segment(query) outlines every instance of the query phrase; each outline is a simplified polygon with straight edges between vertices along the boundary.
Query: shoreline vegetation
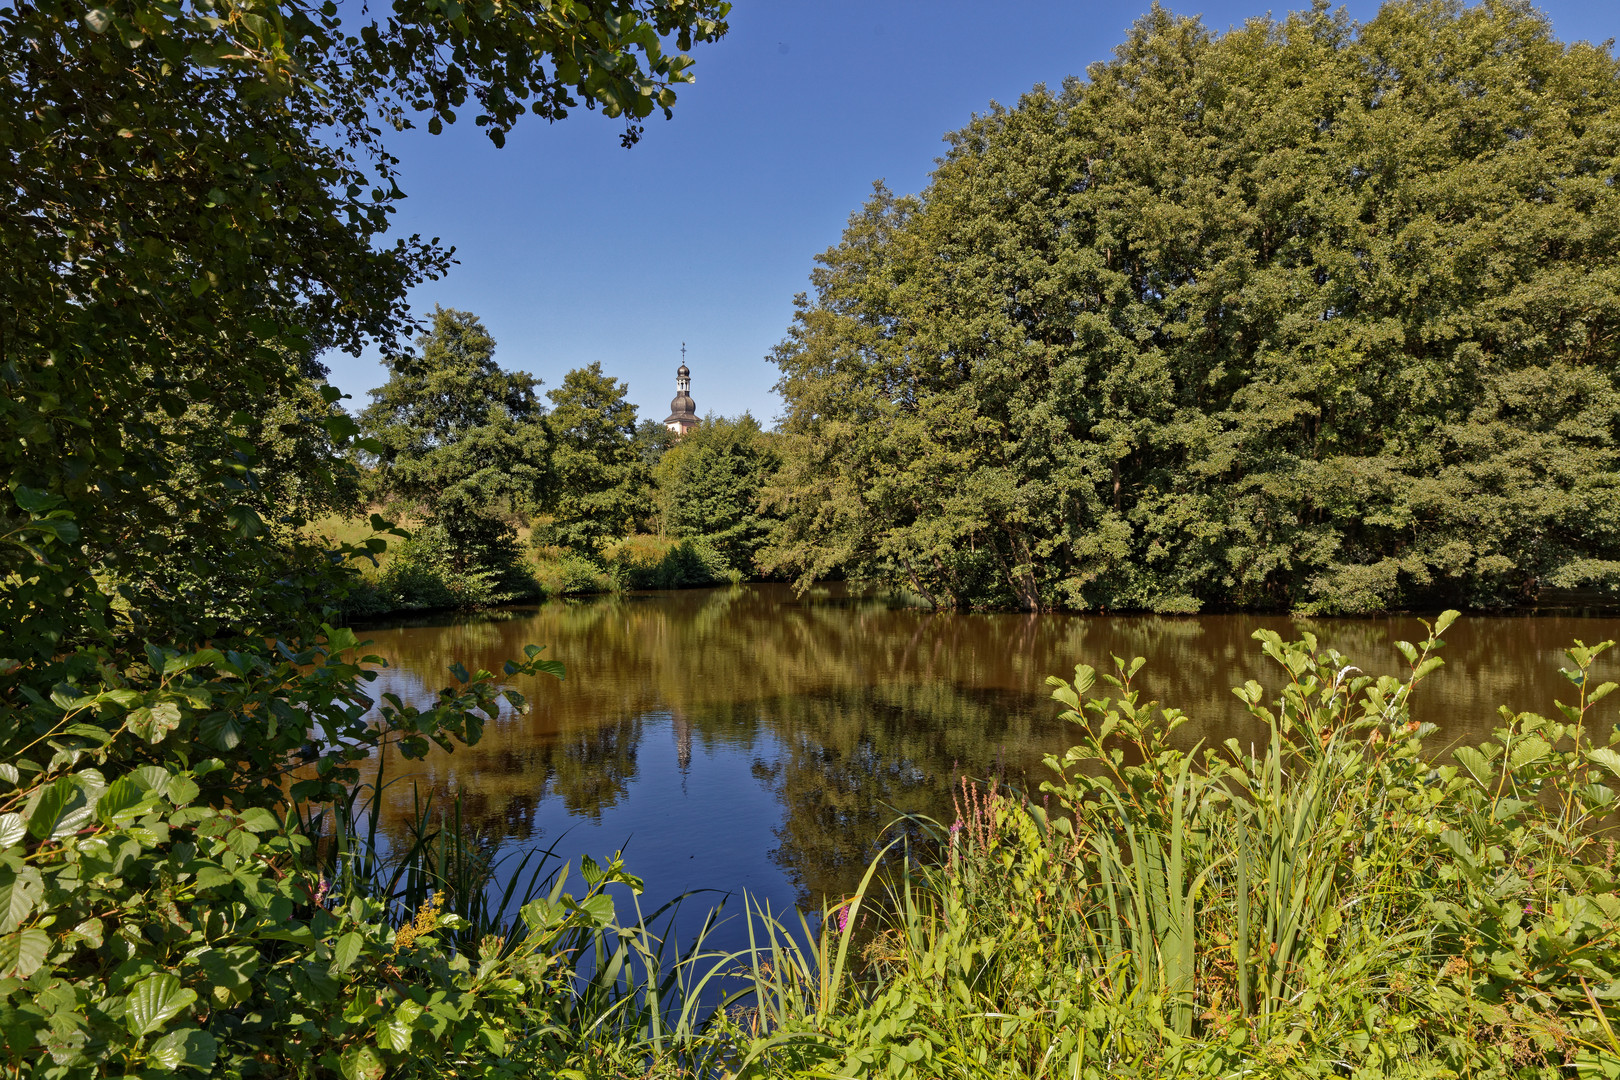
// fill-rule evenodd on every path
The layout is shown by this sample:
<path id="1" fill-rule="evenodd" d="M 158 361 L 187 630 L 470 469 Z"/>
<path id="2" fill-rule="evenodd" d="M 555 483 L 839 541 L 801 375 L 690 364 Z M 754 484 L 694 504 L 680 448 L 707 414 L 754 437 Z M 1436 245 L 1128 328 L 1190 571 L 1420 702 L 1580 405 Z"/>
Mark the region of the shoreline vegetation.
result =
<path id="1" fill-rule="evenodd" d="M 1425 642 L 1399 644 L 1407 676 L 1366 678 L 1335 651 L 1257 631 L 1257 650 L 1287 681 L 1271 702 L 1253 680 L 1233 690 L 1270 735 L 1257 746 L 1173 746 L 1183 714 L 1134 690 L 1141 659 L 1047 680 L 1076 738 L 1036 793 L 963 779 L 952 823 L 907 819 L 852 893 L 810 915 L 766 912 L 747 900 L 694 917 L 692 897 L 650 913 L 637 906 L 641 883 L 619 857 L 558 867 L 543 854 L 499 867 L 472 842 L 456 805 L 421 801 L 406 843 L 379 843 L 373 802 L 386 784 L 295 782 L 289 804 L 251 787 L 229 809 L 211 804 L 218 769 L 169 760 L 97 787 L 84 769 L 45 786 L 3 815 L 10 934 L 2 939 L 6 1067 L 21 1076 L 36 1025 L 55 1076 L 164 1070 L 222 1075 L 697 1077 L 1115 1077 L 1119 1076 L 1602 1077 L 1620 1076 L 1620 875 L 1614 856 L 1620 733 L 1588 671 L 1612 641 L 1568 649 L 1569 702 L 1554 719 L 1504 710 L 1492 739 L 1434 758 L 1408 704 L 1441 661 L 1446 612 Z M 434 711 L 493 715 L 497 691 L 491 673 L 461 673 Z M 746 918 L 752 947 L 722 956 L 704 945 L 718 918 Z M 386 706 L 383 723 L 407 755 L 430 713 Z M 329 649 L 292 658 L 339 676 L 356 639 L 334 630 Z M 236 660 L 221 654 L 169 659 L 172 673 L 229 675 Z M 88 699 L 67 703 L 58 734 L 99 706 Z M 561 675 L 535 651 L 515 671 Z"/>
<path id="2" fill-rule="evenodd" d="M 431 612 L 484 610 L 512 603 L 615 594 L 630 590 L 701 588 L 742 583 L 744 575 L 730 566 L 723 555 L 702 537 L 677 538 L 654 535 L 632 535 L 612 542 L 594 559 L 553 546 L 532 547 L 526 529 L 516 529 L 520 554 L 502 573 L 483 568 L 458 569 L 449 555 L 442 535 L 429 526 L 406 529 L 411 538 L 387 537 L 387 548 L 362 561 L 340 608 L 345 618 L 368 620 Z M 328 519 L 314 523 L 311 531 L 326 543 L 346 543 L 359 547 L 380 534 L 356 520 Z"/>

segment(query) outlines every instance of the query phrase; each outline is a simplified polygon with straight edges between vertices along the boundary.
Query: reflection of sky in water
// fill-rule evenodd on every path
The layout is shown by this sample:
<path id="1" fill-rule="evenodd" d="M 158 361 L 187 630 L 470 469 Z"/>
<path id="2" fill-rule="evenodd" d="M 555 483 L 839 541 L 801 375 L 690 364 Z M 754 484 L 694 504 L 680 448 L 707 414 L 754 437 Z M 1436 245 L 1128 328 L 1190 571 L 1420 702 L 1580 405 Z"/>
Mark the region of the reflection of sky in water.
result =
<path id="1" fill-rule="evenodd" d="M 559 853 L 589 853 L 601 860 L 622 847 L 627 869 L 645 881 L 644 911 L 648 912 L 684 892 L 711 888 L 734 893 L 725 910 L 740 913 L 744 891 L 757 902 L 769 901 L 778 911 L 793 905 L 795 887 L 781 867 L 761 855 L 776 847 L 783 806 L 753 773 L 757 753 L 774 751 L 770 744 L 750 748 L 723 741 L 689 743 L 678 735 L 676 718 L 666 713 L 639 717 L 642 739 L 636 751 L 637 767 L 623 794 L 593 817 L 571 812 L 562 798 L 541 798 L 533 819 L 539 848 L 557 843 Z M 706 893 L 690 900 L 681 924 L 696 926 L 703 910 L 720 902 L 720 894 Z M 715 943 L 731 950 L 747 945 L 744 939 Z M 690 746 L 688 760 L 682 744 Z"/>

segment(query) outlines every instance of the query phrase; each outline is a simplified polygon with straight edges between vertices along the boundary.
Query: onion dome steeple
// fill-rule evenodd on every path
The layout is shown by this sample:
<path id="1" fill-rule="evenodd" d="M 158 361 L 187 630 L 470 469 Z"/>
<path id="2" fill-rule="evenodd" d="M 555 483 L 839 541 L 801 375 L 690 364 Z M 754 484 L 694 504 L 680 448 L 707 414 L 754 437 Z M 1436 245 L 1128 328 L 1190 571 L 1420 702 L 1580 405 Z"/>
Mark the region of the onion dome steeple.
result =
<path id="1" fill-rule="evenodd" d="M 690 372 L 684 361 L 686 348 L 683 342 L 682 347 L 682 362 L 676 373 L 677 393 L 671 404 L 671 414 L 664 422 L 666 427 L 678 435 L 683 435 L 697 425 L 699 420 L 695 410 L 695 403 L 690 395 Z"/>

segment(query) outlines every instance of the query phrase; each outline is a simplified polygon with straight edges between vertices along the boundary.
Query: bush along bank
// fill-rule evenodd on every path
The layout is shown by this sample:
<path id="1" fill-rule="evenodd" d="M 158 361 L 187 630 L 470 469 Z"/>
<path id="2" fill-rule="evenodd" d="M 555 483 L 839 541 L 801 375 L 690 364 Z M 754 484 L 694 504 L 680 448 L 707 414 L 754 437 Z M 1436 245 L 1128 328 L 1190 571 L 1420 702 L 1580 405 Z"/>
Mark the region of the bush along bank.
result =
<path id="1" fill-rule="evenodd" d="M 630 536 L 610 546 L 597 559 L 552 545 L 535 546 L 526 557 L 516 549 L 495 563 L 458 567 L 440 526 L 424 526 L 414 531 L 387 560 L 359 575 L 343 603 L 345 615 L 370 618 L 396 613 L 438 610 L 476 610 L 508 603 L 564 597 L 610 594 L 626 590 L 697 588 L 740 583 L 745 579 L 706 538 L 670 538 L 646 535 Z"/>
<path id="2" fill-rule="evenodd" d="M 1081 666 L 1072 681 L 1050 680 L 1081 740 L 1059 758 L 1038 802 L 965 787 L 955 823 L 935 831 L 940 858 L 908 861 L 888 879 L 874 871 L 855 898 L 829 908 L 808 944 L 764 934 L 752 958 L 754 1009 L 730 1018 L 741 1076 L 1055 1077 L 1174 1076 L 1620 1077 L 1620 908 L 1611 825 L 1620 765 L 1613 732 L 1595 741 L 1595 705 L 1615 688 L 1589 682 L 1593 659 L 1612 643 L 1569 649 L 1571 700 L 1554 719 L 1504 709 L 1492 740 L 1443 758 L 1425 745 L 1435 729 L 1409 720 L 1409 695 L 1439 663 L 1437 639 L 1402 647 L 1412 667 L 1406 680 L 1363 677 L 1336 652 L 1256 634 L 1288 681 L 1271 706 L 1255 681 L 1235 689 L 1260 726 L 1253 748 L 1234 740 L 1187 750 L 1173 737 L 1187 717 L 1143 698 L 1131 683 L 1141 659 L 1103 675 Z"/>
<path id="3" fill-rule="evenodd" d="M 0 1075 L 72 1080 L 120 1076 L 310 1077 L 378 1080 L 382 1077 L 640 1076 L 649 1067 L 704 1070 L 715 1041 L 696 1043 L 694 956 L 675 954 L 650 919 L 620 925 L 608 888 L 634 898 L 642 886 L 618 861 L 581 863 L 582 883 L 525 860 L 501 895 L 488 890 L 492 872 L 453 816 L 437 817 L 427 803 L 404 839 L 376 836 L 383 776 L 361 785 L 355 765 L 373 751 L 419 756 L 430 743 L 475 742 L 502 700 L 523 705 L 487 672 L 465 673 L 426 710 L 388 701 L 369 725 L 355 690 L 365 676 L 352 633 L 335 629 L 321 644 L 271 657 L 209 650 L 186 654 L 153 650 L 148 671 L 127 671 L 122 686 L 79 695 L 68 683 L 21 718 L 31 732 L 9 731 L 0 798 Z M 506 675 L 562 674 L 533 647 Z M 287 763 L 303 761 L 299 779 L 287 779 Z M 324 742 L 308 749 L 306 722 Z"/>

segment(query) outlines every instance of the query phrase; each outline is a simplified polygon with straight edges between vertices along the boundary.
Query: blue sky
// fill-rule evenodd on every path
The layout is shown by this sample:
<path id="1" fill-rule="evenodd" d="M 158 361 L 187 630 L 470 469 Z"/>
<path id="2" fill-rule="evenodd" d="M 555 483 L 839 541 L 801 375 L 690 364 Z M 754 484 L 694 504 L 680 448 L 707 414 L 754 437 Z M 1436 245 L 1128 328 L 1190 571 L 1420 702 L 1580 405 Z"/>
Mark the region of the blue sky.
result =
<path id="1" fill-rule="evenodd" d="M 790 322 L 794 293 L 806 290 L 814 255 L 837 242 L 846 219 L 880 178 L 901 193 L 924 188 L 945 135 L 995 100 L 1010 104 L 1037 82 L 1052 84 L 1108 56 L 1149 2 L 901 0 L 736 0 L 727 38 L 694 52 L 697 82 L 682 89 L 673 119 L 649 118 L 642 143 L 627 152 L 618 145 L 619 124 L 584 110 L 554 125 L 522 124 L 499 151 L 469 122 L 434 137 L 422 130 L 392 137 L 408 196 L 395 220 L 399 231 L 440 237 L 456 247 L 460 266 L 412 295 L 419 316 L 439 304 L 476 312 L 494 334 L 502 367 L 531 371 L 553 388 L 568 369 L 596 361 L 627 385 L 641 418 L 664 419 L 684 340 L 698 412 L 734 415 L 748 409 L 768 424 L 781 411 L 767 354 Z M 1564 41 L 1620 37 L 1620 7 L 1611 0 L 1549 0 L 1541 6 Z M 327 355 L 333 382 L 362 404 L 386 376 L 375 356 Z M 1257 0 L 1166 5 L 1220 30 L 1268 10 Z M 1378 5 L 1358 0 L 1345 5 L 1354 18 L 1369 19 Z"/>

